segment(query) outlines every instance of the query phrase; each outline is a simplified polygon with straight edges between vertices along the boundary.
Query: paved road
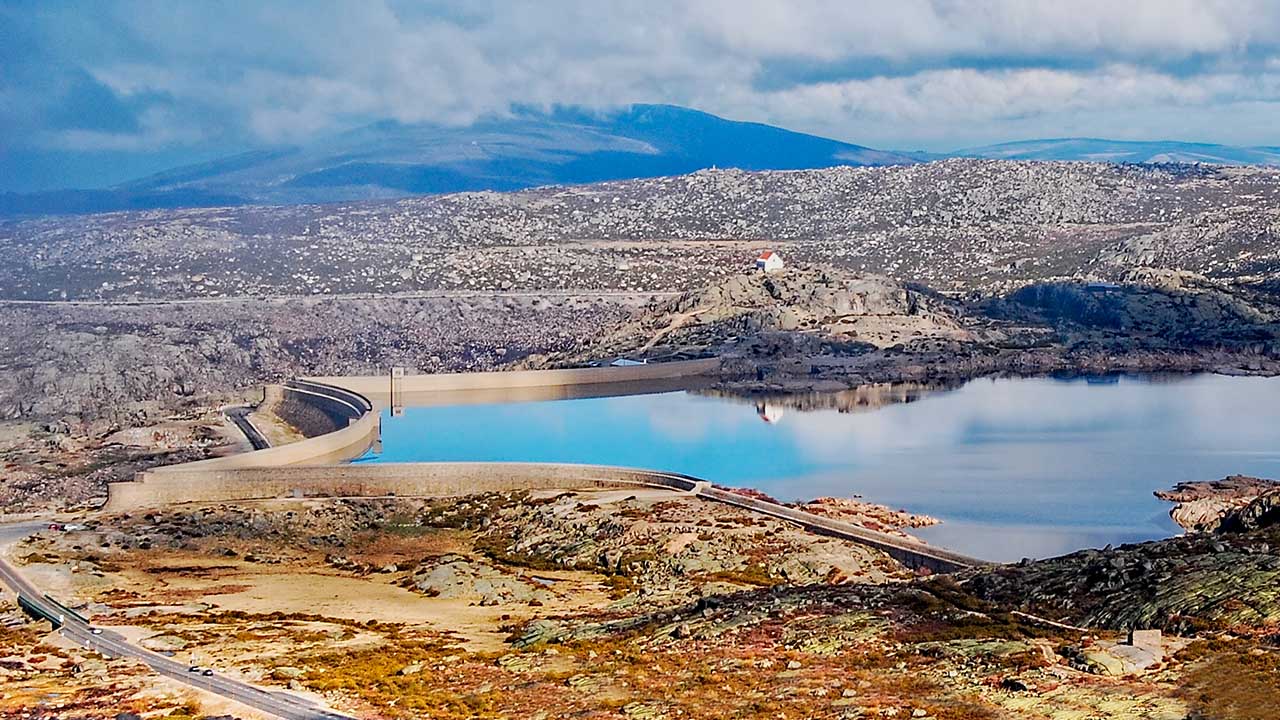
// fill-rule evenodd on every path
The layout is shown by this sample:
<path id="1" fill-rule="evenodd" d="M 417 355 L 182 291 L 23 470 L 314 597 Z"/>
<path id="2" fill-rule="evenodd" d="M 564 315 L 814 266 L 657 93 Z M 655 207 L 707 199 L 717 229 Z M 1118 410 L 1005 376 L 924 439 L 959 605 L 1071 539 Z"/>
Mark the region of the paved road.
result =
<path id="1" fill-rule="evenodd" d="M 206 676 L 188 671 L 189 666 L 169 658 L 133 645 L 118 634 L 104 629 L 96 635 L 92 626 L 73 616 L 69 616 L 28 581 L 11 565 L 0 558 L 0 580 L 21 598 L 53 617 L 64 616 L 64 624 L 60 631 L 62 635 L 87 648 L 111 658 L 130 657 L 140 660 L 157 673 L 188 685 L 208 691 L 286 720 L 354 720 L 351 716 L 343 715 L 288 693 L 267 691 L 249 684 L 218 675 Z M 6 544 L 22 537 L 40 527 L 40 522 L 0 526 L 0 538 Z"/>
<path id="2" fill-rule="evenodd" d="M 244 434 L 249 441 L 254 450 L 266 449 L 271 446 L 268 440 L 249 419 L 248 415 L 252 412 L 253 408 L 246 406 L 226 407 L 223 412 L 227 418 L 233 422 Z"/>

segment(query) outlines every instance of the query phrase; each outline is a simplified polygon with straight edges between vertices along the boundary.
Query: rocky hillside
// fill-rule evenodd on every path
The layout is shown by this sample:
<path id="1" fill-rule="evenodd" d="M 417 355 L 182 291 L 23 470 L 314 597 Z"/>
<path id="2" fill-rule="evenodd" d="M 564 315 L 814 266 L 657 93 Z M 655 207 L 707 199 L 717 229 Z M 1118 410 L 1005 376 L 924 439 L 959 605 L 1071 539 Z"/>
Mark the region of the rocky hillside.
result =
<path id="1" fill-rule="evenodd" d="M 1280 269 L 1280 176 L 1272 169 L 959 160 L 908 166 L 750 172 L 731 170 L 590 185 L 547 187 L 509 193 L 480 192 L 332 205 L 218 208 L 106 214 L 0 223 L 0 297 L 31 300 L 160 298 L 361 293 L 575 289 L 687 290 L 735 274 L 766 244 L 782 249 L 787 259 L 924 282 L 943 290 L 1010 289 L 1032 281 L 1068 277 L 1115 278 L 1137 266 L 1187 270 L 1220 280 L 1258 282 Z"/>
<path id="2" fill-rule="evenodd" d="M 1001 298 L 946 296 L 919 285 L 831 268 L 793 267 L 777 273 L 745 273 L 705 288 L 651 304 L 603 335 L 559 356 L 529 358 L 532 366 L 573 364 L 617 356 L 640 357 L 656 360 L 717 355 L 725 358 L 724 379 L 728 385 L 753 391 L 831 390 L 877 382 L 920 382 L 935 384 L 1000 372 L 1016 373 L 1199 370 L 1268 373 L 1280 372 L 1280 309 L 1269 294 L 1220 283 L 1191 273 L 1143 268 L 1125 273 L 1122 283 L 1056 282 L 1029 284 Z"/>
<path id="3" fill-rule="evenodd" d="M 913 288 L 881 276 L 854 274 L 819 268 L 798 268 L 770 274 L 746 273 L 650 306 L 590 346 L 590 352 L 600 357 L 616 354 L 672 356 L 720 354 L 758 345 L 762 339 L 778 334 L 805 335 L 840 342 L 857 349 L 885 348 L 909 338 L 969 339 L 957 320 L 958 305 L 926 290 Z"/>
<path id="4" fill-rule="evenodd" d="M 1280 533 L 1275 526 L 1266 530 L 1220 537 L 1199 535 L 1103 550 L 1087 550 L 1063 557 L 1003 568 L 979 576 L 966 583 L 967 588 L 986 599 L 1070 623 L 1119 629 L 1158 627 L 1181 632 L 1202 629 L 1252 628 L 1264 635 L 1280 629 Z"/>
<path id="5" fill-rule="evenodd" d="M 1280 482 L 1248 476 L 1232 475 L 1220 480 L 1184 482 L 1178 484 L 1170 490 L 1155 492 L 1156 497 L 1175 503 L 1170 512 L 1172 519 L 1190 532 L 1209 532 L 1253 529 L 1280 522 Z"/>

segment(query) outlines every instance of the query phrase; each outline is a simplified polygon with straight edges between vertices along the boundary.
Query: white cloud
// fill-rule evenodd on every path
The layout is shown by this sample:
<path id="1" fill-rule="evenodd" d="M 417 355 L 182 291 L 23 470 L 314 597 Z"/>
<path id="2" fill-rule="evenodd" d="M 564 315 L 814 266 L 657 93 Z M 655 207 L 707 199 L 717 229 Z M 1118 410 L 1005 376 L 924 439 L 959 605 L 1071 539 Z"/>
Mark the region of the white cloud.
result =
<path id="1" fill-rule="evenodd" d="M 841 0 L 588 1 L 415 3 L 387 1 L 244 5 L 137 2 L 46 9 L 48 43 L 122 95 L 171 98 L 174 122 L 228 124 L 268 142 L 302 139 L 375 117 L 460 124 L 520 104 L 607 107 L 634 102 L 669 102 L 881 144 L 956 143 L 971 135 L 1008 133 L 1033 118 L 1046 127 L 1071 127 L 1091 114 L 1100 128 L 1135 107 L 1146 109 L 1142 125 L 1180 130 L 1177 107 L 1217 111 L 1230 104 L 1278 102 L 1280 3 L 1263 0 L 897 0 L 892 3 L 852 3 Z"/>

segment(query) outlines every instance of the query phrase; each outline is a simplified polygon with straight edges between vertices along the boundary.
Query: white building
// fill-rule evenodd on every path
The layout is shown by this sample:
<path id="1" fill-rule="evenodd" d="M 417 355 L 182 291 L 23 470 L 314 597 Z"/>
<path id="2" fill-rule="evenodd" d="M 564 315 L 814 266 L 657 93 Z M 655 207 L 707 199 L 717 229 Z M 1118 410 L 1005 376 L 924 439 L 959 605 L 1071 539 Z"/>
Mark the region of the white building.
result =
<path id="1" fill-rule="evenodd" d="M 773 272 L 781 270 L 785 265 L 779 253 L 769 250 L 764 250 L 758 257 L 756 261 L 756 269 L 762 272 Z"/>

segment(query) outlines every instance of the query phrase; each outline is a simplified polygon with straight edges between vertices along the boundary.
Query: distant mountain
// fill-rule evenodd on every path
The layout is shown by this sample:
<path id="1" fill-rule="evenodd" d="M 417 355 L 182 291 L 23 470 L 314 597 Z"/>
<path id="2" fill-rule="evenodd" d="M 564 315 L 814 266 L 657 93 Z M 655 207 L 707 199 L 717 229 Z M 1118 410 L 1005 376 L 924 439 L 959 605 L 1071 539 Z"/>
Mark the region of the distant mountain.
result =
<path id="1" fill-rule="evenodd" d="M 1214 144 L 1167 141 L 1122 141 L 1087 138 L 1065 138 L 1012 142 L 960 150 L 947 154 L 953 157 L 971 157 L 995 159 L 1026 160 L 1087 161 L 1128 163 L 1197 163 L 1231 165 L 1280 165 L 1280 147 L 1240 147 Z"/>
<path id="2" fill-rule="evenodd" d="M 901 165 L 952 157 L 1140 163 L 1188 163 L 1280 165 L 1280 147 L 1238 147 L 1201 143 L 1124 141 L 1078 138 L 1021 141 L 941 153 L 883 151 L 762 124 L 733 121 L 691 109 L 665 105 L 635 105 L 621 111 L 601 114 L 563 108 L 552 112 L 522 111 L 505 118 L 483 120 L 467 127 L 381 122 L 293 147 L 247 153 L 207 163 L 181 167 L 107 189 L 57 191 L 26 194 L 0 193 L 0 216 L 78 213 L 223 205 L 319 203 L 477 190 L 512 190 L 550 184 L 576 184 L 683 174 L 711 167 L 763 170 L 813 169 L 840 165 Z"/>
<path id="3" fill-rule="evenodd" d="M 889 165 L 915 162 L 917 156 L 878 150 L 760 124 L 733 121 L 691 109 L 661 105 L 635 105 L 624 111 L 605 114 L 566 110 L 551 113 L 525 112 L 510 118 L 482 121 L 465 128 L 383 122 L 293 148 L 253 153 L 168 171 L 107 190 L 0 195 L 0 213 L 52 213 L 223 204 L 289 204 L 397 197 L 415 194 L 484 190 L 511 190 L 547 184 L 570 184 L 682 174 L 714 166 L 749 170 L 818 168 L 839 165 Z"/>

